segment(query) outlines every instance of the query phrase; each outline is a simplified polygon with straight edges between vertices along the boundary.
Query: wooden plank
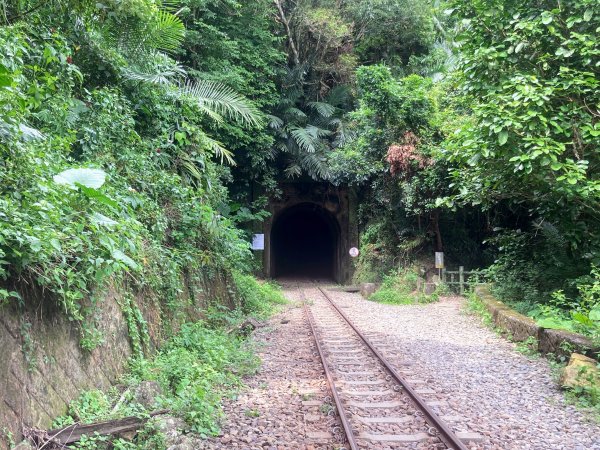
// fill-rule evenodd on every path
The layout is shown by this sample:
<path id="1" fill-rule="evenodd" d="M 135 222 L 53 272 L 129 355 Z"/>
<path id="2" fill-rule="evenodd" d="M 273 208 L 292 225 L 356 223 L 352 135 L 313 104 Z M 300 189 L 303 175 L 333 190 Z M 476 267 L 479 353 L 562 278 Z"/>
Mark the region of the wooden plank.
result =
<path id="1" fill-rule="evenodd" d="M 136 431 L 144 426 L 150 417 L 168 413 L 170 411 L 165 409 L 156 411 L 149 414 L 148 418 L 129 417 L 90 424 L 75 424 L 63 428 L 43 432 L 39 431 L 32 436 L 38 445 L 52 444 L 67 445 L 79 441 L 83 435 L 92 436 L 95 434 L 104 435 L 114 435 L 131 431 Z"/>

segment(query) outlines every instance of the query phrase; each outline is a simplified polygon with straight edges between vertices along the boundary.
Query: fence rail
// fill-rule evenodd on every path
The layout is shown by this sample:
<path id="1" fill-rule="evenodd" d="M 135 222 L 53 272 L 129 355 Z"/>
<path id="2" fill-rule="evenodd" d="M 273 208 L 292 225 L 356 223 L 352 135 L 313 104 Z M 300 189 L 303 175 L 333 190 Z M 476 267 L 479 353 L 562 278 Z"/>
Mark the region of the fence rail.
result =
<path id="1" fill-rule="evenodd" d="M 435 291 L 437 285 L 441 283 L 447 286 L 453 291 L 462 295 L 464 294 L 466 288 L 481 282 L 480 276 L 485 274 L 479 270 L 466 271 L 463 266 L 459 266 L 458 270 L 453 270 L 441 269 L 432 281 L 428 281 L 427 271 L 424 267 L 420 269 L 420 275 L 417 281 L 417 291 L 429 294 Z"/>
<path id="2" fill-rule="evenodd" d="M 441 274 L 441 282 L 451 287 L 458 287 L 458 291 L 461 295 L 464 294 L 465 287 L 472 283 L 470 279 L 473 275 L 478 275 L 481 273 L 478 271 L 465 271 L 463 266 L 459 266 L 458 271 L 453 271 L 445 269 L 442 269 Z"/>

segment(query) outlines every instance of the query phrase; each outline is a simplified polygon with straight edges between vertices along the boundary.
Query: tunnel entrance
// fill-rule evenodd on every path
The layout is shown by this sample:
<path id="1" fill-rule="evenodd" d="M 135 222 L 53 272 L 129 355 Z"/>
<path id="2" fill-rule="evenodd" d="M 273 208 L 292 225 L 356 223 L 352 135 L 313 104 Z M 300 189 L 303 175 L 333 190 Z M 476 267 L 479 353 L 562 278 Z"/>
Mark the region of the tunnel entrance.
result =
<path id="1" fill-rule="evenodd" d="M 271 233 L 271 275 L 276 277 L 312 278 L 325 279 L 336 279 L 338 275 L 338 251 L 340 236 L 339 226 L 334 216 L 321 206 L 310 203 L 302 203 L 285 209 L 275 218 Z"/>

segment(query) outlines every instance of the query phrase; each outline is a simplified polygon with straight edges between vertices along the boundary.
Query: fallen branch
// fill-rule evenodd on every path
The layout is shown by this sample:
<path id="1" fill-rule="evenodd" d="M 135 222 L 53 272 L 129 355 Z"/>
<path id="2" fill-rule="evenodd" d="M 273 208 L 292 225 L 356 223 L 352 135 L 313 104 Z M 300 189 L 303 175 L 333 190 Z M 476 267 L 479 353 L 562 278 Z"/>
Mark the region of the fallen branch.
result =
<path id="1" fill-rule="evenodd" d="M 39 448 L 64 448 L 64 446 L 77 442 L 84 436 L 102 435 L 106 436 L 119 434 L 132 431 L 136 431 L 145 425 L 149 418 L 167 413 L 170 411 L 165 409 L 152 412 L 147 418 L 129 417 L 90 424 L 84 424 L 78 423 L 62 428 L 48 431 L 36 429 L 28 429 L 23 434 Z"/>

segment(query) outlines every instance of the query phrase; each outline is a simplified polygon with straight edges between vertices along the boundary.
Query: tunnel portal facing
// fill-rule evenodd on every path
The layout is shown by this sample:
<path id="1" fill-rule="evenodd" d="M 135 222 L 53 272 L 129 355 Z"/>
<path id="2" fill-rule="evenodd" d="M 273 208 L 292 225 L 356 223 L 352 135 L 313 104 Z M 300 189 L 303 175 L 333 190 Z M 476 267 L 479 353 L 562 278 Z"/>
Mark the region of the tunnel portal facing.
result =
<path id="1" fill-rule="evenodd" d="M 339 259 L 340 228 L 335 217 L 321 206 L 311 203 L 303 203 L 285 209 L 276 217 L 271 231 L 272 271 L 272 277 L 325 278 L 333 279 L 337 278 Z"/>

